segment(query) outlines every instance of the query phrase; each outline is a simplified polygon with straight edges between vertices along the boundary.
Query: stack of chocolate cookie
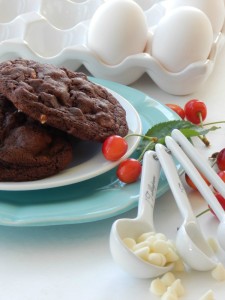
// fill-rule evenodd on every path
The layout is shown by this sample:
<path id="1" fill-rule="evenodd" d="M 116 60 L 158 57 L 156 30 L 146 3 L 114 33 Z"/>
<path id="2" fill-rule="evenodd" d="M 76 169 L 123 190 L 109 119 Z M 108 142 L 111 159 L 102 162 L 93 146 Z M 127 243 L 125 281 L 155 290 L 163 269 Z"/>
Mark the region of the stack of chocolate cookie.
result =
<path id="1" fill-rule="evenodd" d="M 56 174 L 67 166 L 72 161 L 72 147 L 68 136 L 73 136 L 79 139 L 102 142 L 109 136 L 113 134 L 125 136 L 128 131 L 125 111 L 118 101 L 104 88 L 89 81 L 85 74 L 71 71 L 64 68 L 58 68 L 51 65 L 23 59 L 19 59 L 0 63 L 0 181 L 27 181 L 41 179 Z"/>

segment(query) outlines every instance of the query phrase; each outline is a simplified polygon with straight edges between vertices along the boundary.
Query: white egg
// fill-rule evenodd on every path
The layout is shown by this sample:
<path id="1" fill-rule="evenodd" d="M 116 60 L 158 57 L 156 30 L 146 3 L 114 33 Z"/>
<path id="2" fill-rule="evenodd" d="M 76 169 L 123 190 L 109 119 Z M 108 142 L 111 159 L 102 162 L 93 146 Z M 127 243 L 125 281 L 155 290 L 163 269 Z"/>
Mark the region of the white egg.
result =
<path id="1" fill-rule="evenodd" d="M 140 53 L 144 51 L 148 37 L 148 29 L 146 19 L 143 11 L 140 6 L 131 0 L 114 0 L 112 1 L 107 1 L 98 8 L 91 20 L 89 27 L 87 39 L 87 45 L 104 63 L 112 65 L 118 64 L 130 55 Z"/>
<path id="2" fill-rule="evenodd" d="M 168 7 L 171 9 L 176 8 L 182 6 L 192 6 L 198 8 L 204 12 L 208 17 L 210 19 L 214 34 L 218 34 L 220 32 L 223 26 L 225 17 L 225 9 L 224 0 L 169 0 L 168 3 Z"/>
<path id="3" fill-rule="evenodd" d="M 157 59 L 164 68 L 172 72 L 178 72 L 182 70 L 190 64 L 198 61 L 205 62 L 209 55 L 213 41 L 213 34 L 212 27 L 208 18 L 203 12 L 196 8 L 185 6 L 172 10 L 162 18 L 155 30 L 152 41 L 152 56 Z"/>

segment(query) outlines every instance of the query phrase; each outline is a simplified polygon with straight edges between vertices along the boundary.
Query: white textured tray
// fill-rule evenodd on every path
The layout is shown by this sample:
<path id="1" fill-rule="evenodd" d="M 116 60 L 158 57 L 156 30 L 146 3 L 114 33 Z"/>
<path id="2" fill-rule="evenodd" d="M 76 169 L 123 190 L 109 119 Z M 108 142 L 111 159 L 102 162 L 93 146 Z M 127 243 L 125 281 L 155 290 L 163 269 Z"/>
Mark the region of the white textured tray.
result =
<path id="1" fill-rule="evenodd" d="M 224 40 L 225 28 L 215 37 L 209 57 L 205 62 L 199 62 L 191 64 L 179 73 L 172 73 L 165 70 L 149 53 L 141 53 L 129 56 L 119 64 L 112 66 L 104 64 L 87 46 L 86 41 L 88 28 L 91 18 L 95 11 L 104 1 L 102 0 L 73 1 L 67 0 L 1 0 L 0 5 L 0 61 L 19 57 L 36 60 L 42 62 L 47 62 L 59 66 L 64 66 L 76 70 L 83 64 L 93 76 L 118 82 L 124 84 L 129 84 L 135 81 L 146 72 L 160 88 L 171 94 L 182 95 L 191 93 L 197 90 L 208 78 L 212 71 L 219 52 L 224 44 Z M 146 7 L 146 1 L 135 1 L 140 4 L 145 3 L 144 12 L 147 18 L 149 28 L 156 26 L 160 19 L 165 14 L 165 8 L 164 1 L 148 1 L 150 7 Z"/>

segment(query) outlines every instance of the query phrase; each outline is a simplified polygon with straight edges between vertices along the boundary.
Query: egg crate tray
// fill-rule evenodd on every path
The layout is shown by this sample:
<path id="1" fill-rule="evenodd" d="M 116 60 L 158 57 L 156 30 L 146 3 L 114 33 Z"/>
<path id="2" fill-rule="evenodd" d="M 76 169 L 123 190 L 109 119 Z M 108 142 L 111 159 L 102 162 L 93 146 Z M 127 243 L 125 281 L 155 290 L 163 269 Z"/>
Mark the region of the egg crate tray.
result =
<path id="1" fill-rule="evenodd" d="M 193 93 L 207 80 L 213 69 L 218 55 L 224 44 L 225 25 L 217 36 L 215 36 L 208 59 L 204 62 L 196 62 L 187 66 L 185 69 L 177 73 L 172 73 L 167 70 L 153 57 L 149 53 L 145 52 L 127 56 L 122 62 L 116 65 L 108 65 L 102 62 L 100 58 L 87 46 L 87 35 L 91 18 L 98 7 L 105 2 L 102 0 L 77 1 L 65 0 L 1 0 L 0 5 L 0 61 L 18 58 L 30 59 L 45 63 L 49 63 L 58 66 L 63 66 L 77 71 L 83 65 L 93 76 L 121 83 L 127 85 L 132 83 L 139 79 L 146 72 L 156 84 L 163 90 L 171 94 L 178 95 L 183 95 Z M 141 1 L 144 5 L 143 10 L 146 17 L 149 30 L 156 27 L 161 18 L 164 16 L 166 10 L 165 1 L 153 1 L 148 2 L 150 6 L 146 7 L 146 1 Z M 136 2 L 141 5 L 138 0 Z"/>

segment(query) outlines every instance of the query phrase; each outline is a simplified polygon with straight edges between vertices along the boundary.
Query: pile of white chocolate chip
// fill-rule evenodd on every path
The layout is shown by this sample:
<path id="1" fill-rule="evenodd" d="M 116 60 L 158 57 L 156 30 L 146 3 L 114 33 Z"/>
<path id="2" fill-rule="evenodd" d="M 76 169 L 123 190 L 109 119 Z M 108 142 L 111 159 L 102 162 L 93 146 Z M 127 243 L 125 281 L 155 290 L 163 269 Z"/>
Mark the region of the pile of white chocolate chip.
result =
<path id="1" fill-rule="evenodd" d="M 145 260 L 145 261 L 158 266 L 165 266 L 170 263 L 174 263 L 173 272 L 179 272 L 186 271 L 184 263 L 177 252 L 173 241 L 167 239 L 165 235 L 161 233 L 147 232 L 140 235 L 136 240 L 132 238 L 127 237 L 123 239 L 124 242 L 129 249 L 136 255 L 141 259 Z M 161 297 L 161 300 L 177 300 L 185 294 L 185 290 L 182 284 L 180 279 L 175 277 L 174 273 L 168 272 L 160 277 L 159 277 L 152 280 L 150 286 L 150 292 L 157 296 Z M 218 265 L 210 272 L 213 278 L 218 281 L 225 281 L 225 268 L 222 263 L 218 263 Z M 215 300 L 214 295 L 212 290 L 210 289 L 198 300 Z M 213 251 L 215 252 L 218 250 L 218 246 L 214 239 L 210 239 L 208 242 Z"/>

